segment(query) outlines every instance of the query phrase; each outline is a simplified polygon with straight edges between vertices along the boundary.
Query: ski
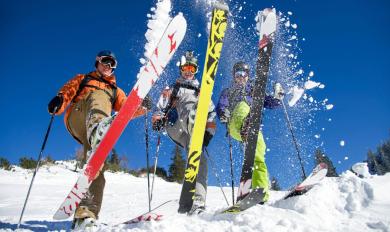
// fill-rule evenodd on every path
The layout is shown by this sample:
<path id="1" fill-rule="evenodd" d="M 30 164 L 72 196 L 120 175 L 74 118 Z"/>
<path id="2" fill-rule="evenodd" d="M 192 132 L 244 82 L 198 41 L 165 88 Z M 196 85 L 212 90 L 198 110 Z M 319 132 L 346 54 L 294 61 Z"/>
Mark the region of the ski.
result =
<path id="1" fill-rule="evenodd" d="M 156 81 L 157 81 L 184 38 L 187 26 L 186 21 L 181 13 L 172 19 L 166 28 L 153 53 L 146 64 L 140 72 L 136 83 L 123 106 L 116 116 L 101 142 L 93 152 L 89 158 L 76 183 L 72 188 L 70 192 L 66 197 L 64 201 L 54 215 L 53 218 L 58 220 L 68 218 L 73 215 L 80 202 L 85 195 L 91 183 L 96 177 L 110 151 L 118 139 L 137 109 L 140 105 Z"/>
<path id="2" fill-rule="evenodd" d="M 227 22 L 228 6 L 222 2 L 216 2 L 213 7 L 211 24 L 202 78 L 201 87 L 194 125 L 189 148 L 184 180 L 181 193 L 179 205 L 179 213 L 188 213 L 192 208 L 197 176 L 198 174 L 200 161 L 207 118 L 213 88 L 223 43 L 225 33 L 227 26 Z"/>
<path id="3" fill-rule="evenodd" d="M 309 176 L 302 182 L 297 185 L 286 194 L 282 199 L 284 200 L 292 197 L 297 196 L 304 194 L 314 187 L 317 184 L 327 175 L 328 167 L 326 163 L 319 163 L 315 168 Z"/>
<path id="4" fill-rule="evenodd" d="M 150 211 L 144 213 L 130 220 L 126 221 L 120 224 L 133 224 L 146 221 L 159 221 L 163 219 L 164 218 L 164 214 L 162 213 L 157 213 L 156 211 L 162 207 L 167 205 L 168 204 L 173 203 L 177 204 L 178 200 L 169 200 L 157 206 Z"/>
<path id="5" fill-rule="evenodd" d="M 250 193 L 252 186 L 252 176 L 258 135 L 262 117 L 262 112 L 264 104 L 265 94 L 272 51 L 273 44 L 275 39 L 277 20 L 275 9 L 270 9 L 268 8 L 258 12 L 257 20 L 260 27 L 259 34 L 260 38 L 258 51 L 258 55 L 256 69 L 256 77 L 252 95 L 253 101 L 248 120 L 248 134 L 241 174 L 239 187 L 237 197 L 237 202 L 245 198 Z M 255 191 L 255 194 L 263 191 Z"/>
<path id="6" fill-rule="evenodd" d="M 291 197 L 298 196 L 306 193 L 322 180 L 326 176 L 327 172 L 327 165 L 324 163 L 320 163 L 314 168 L 312 172 L 305 180 L 298 184 L 287 193 L 281 200 L 287 199 Z M 239 213 L 258 204 L 263 198 L 265 194 L 262 188 L 258 188 L 246 195 L 243 199 L 232 206 L 219 212 L 219 214 L 232 213 Z"/>

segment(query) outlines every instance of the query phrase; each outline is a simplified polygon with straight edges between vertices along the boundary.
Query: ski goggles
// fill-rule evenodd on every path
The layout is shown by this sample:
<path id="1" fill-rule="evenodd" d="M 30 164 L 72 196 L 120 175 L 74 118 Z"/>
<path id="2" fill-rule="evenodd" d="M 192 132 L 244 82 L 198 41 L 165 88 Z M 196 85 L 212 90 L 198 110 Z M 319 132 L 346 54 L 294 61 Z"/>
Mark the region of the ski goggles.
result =
<path id="1" fill-rule="evenodd" d="M 117 66 L 117 61 L 110 56 L 100 56 L 102 57 L 97 57 L 96 60 L 100 63 L 107 66 L 112 69 L 115 69 Z"/>
<path id="2" fill-rule="evenodd" d="M 195 66 L 191 65 L 184 65 L 182 66 L 181 67 L 181 71 L 184 72 L 192 72 L 190 73 L 195 74 L 197 72 L 197 68 Z"/>
<path id="3" fill-rule="evenodd" d="M 243 78 L 248 77 L 248 73 L 245 71 L 238 70 L 240 71 L 236 71 L 234 75 L 235 78 Z"/>

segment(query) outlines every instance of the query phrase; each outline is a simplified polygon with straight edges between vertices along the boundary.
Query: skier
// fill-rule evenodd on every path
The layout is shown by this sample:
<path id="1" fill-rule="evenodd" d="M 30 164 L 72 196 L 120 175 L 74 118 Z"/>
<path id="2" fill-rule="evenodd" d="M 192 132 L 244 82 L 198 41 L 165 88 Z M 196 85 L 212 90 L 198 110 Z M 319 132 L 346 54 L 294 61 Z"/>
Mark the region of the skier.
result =
<path id="1" fill-rule="evenodd" d="M 227 126 L 228 132 L 233 139 L 245 143 L 248 132 L 248 116 L 251 108 L 250 107 L 253 101 L 251 95 L 253 87 L 253 83 L 249 78 L 250 70 L 249 65 L 241 61 L 234 64 L 232 73 L 234 78 L 232 86 L 222 91 L 217 107 L 217 115 L 221 122 Z M 252 188 L 261 187 L 267 191 L 262 203 L 266 202 L 269 198 L 268 175 L 267 167 L 264 159 L 266 147 L 261 131 L 259 132 L 255 155 L 254 168 L 252 176 Z M 272 109 L 280 105 L 284 95 L 284 91 L 278 82 L 275 86 L 275 91 L 273 96 L 266 95 L 264 102 L 264 108 Z"/>
<path id="2" fill-rule="evenodd" d="M 103 137 L 98 133 L 103 121 L 108 125 L 112 120 L 112 110 L 119 111 L 126 100 L 126 96 L 123 90 L 116 86 L 116 78 L 113 74 L 117 66 L 117 60 L 113 52 L 104 49 L 97 54 L 95 62 L 95 70 L 87 74 L 78 74 L 64 85 L 53 99 L 49 102 L 48 107 L 49 113 L 59 115 L 66 111 L 64 118 L 65 124 L 69 132 L 79 143 L 83 145 L 83 154 L 82 163 L 85 164 L 88 158 L 89 151 L 95 148 L 99 142 L 99 138 Z M 91 226 L 98 217 L 102 202 L 105 183 L 104 172 L 104 166 L 90 186 L 86 195 L 75 212 L 72 228 L 79 228 L 85 226 Z M 147 110 L 151 108 L 151 103 L 149 98 L 145 98 L 142 106 L 137 109 L 134 118 L 145 114 Z"/>
<path id="3" fill-rule="evenodd" d="M 180 76 L 172 88 L 163 90 L 167 93 L 166 97 L 169 96 L 169 100 L 166 105 L 157 104 L 157 110 L 152 117 L 153 129 L 158 131 L 165 129 L 169 137 L 177 144 L 183 148 L 188 150 L 189 148 L 195 117 L 200 84 L 194 75 L 198 72 L 198 67 L 197 60 L 194 56 L 192 51 L 187 51 L 182 59 L 180 66 Z M 207 189 L 207 161 L 206 156 L 202 155 L 200 161 L 199 172 L 196 181 L 195 197 L 190 214 L 198 214 L 205 210 L 205 204 Z M 216 115 L 214 103 L 210 103 L 209 110 L 203 145 L 205 147 L 207 146 L 215 133 L 216 126 L 215 117 Z M 179 204 L 187 204 L 184 202 L 180 202 Z M 164 91 L 162 96 L 164 98 Z"/>

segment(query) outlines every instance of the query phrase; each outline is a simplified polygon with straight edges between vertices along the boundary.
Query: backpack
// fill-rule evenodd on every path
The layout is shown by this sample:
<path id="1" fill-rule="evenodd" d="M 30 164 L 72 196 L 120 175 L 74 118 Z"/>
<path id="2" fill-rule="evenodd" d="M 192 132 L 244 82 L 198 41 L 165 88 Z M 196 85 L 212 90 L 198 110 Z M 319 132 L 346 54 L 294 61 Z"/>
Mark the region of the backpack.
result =
<path id="1" fill-rule="evenodd" d="M 117 86 L 102 78 L 98 78 L 94 77 L 89 74 L 85 74 L 84 77 L 79 86 L 75 96 L 73 97 L 72 102 L 74 102 L 74 101 L 85 87 L 89 87 L 94 88 L 100 90 L 102 90 L 110 97 L 112 106 L 115 104 L 117 96 Z M 113 91 L 113 96 L 105 89 L 103 89 L 99 87 L 93 85 L 89 85 L 88 82 L 91 80 L 95 80 L 109 85 Z"/>

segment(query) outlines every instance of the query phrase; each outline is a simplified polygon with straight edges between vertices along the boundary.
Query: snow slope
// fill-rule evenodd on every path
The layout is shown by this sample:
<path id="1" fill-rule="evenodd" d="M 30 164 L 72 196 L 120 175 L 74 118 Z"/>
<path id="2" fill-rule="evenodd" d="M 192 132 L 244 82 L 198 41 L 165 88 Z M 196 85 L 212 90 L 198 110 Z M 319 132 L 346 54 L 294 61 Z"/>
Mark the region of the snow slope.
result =
<path id="1" fill-rule="evenodd" d="M 147 178 L 139 178 L 123 173 L 112 173 L 106 172 L 106 185 L 104 199 L 99 221 L 103 223 L 95 231 L 248 231 L 384 231 L 390 231 L 390 197 L 387 192 L 390 187 L 390 174 L 383 176 L 371 176 L 363 180 L 348 171 L 337 178 L 326 178 L 322 183 L 311 190 L 308 194 L 283 201 L 277 201 L 286 193 L 273 191 L 268 205 L 254 207 L 240 214 L 222 215 L 214 214 L 227 205 L 219 188 L 210 186 L 208 190 L 208 196 L 207 209 L 205 213 L 197 216 L 188 216 L 177 214 L 177 202 L 169 203 L 157 211 L 164 213 L 165 219 L 159 222 L 146 222 L 130 225 L 116 225 L 147 211 Z M 23 231 L 51 231 L 70 230 L 71 221 L 53 221 L 52 216 L 77 177 L 76 173 L 71 171 L 73 165 L 66 163 L 42 167 L 37 174 L 24 217 Z M 15 229 L 32 175 L 31 171 L 15 167 L 13 172 L 0 169 L 0 231 L 10 231 Z M 156 178 L 152 207 L 168 200 L 178 199 L 181 188 L 180 184 L 166 182 L 162 179 Z M 227 198 L 231 199 L 230 188 L 224 188 Z"/>

